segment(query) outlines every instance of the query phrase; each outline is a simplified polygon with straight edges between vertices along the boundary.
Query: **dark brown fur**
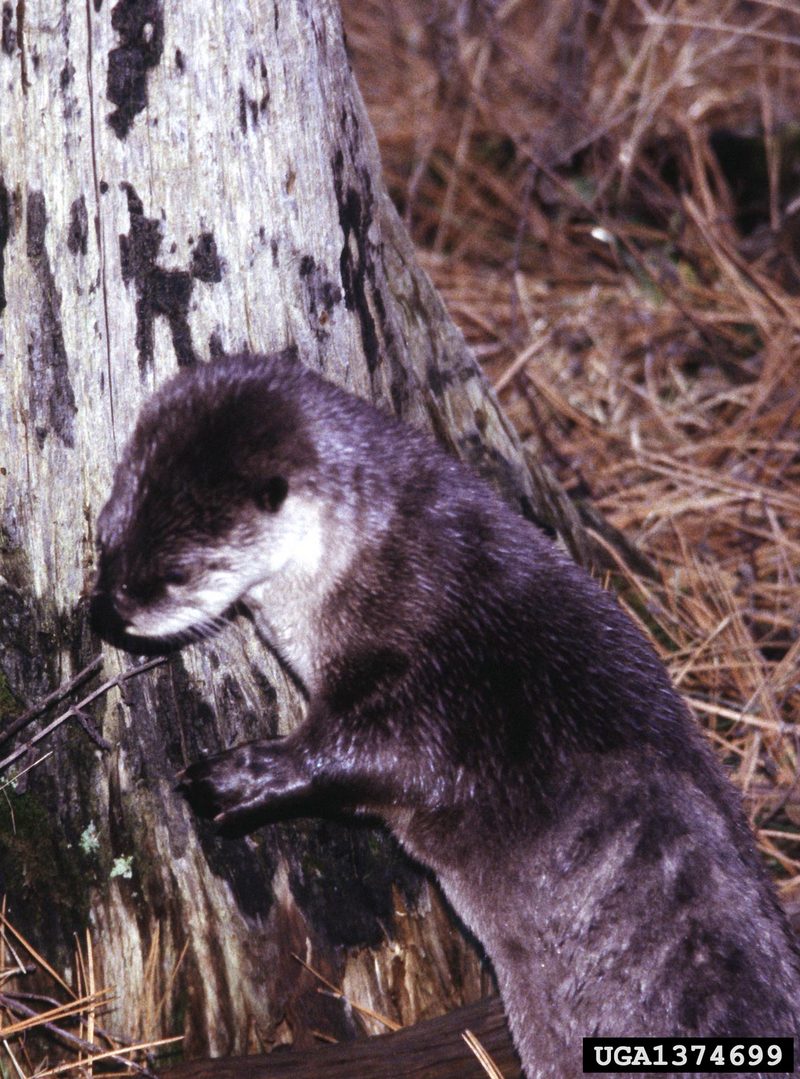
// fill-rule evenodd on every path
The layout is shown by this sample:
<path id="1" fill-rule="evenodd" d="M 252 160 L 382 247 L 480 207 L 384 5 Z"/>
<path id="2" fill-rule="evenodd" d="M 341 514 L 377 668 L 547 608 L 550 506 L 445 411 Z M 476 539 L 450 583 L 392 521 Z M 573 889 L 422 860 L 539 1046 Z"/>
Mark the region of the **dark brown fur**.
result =
<path id="1" fill-rule="evenodd" d="M 611 597 L 471 473 L 425 438 L 282 357 L 242 357 L 179 375 L 148 406 L 117 473 L 112 497 L 100 520 L 101 564 L 94 610 L 96 631 L 125 647 L 154 650 L 183 643 L 192 632 L 146 641 L 131 635 L 129 618 L 165 590 L 164 573 L 191 576 L 193 563 L 230 550 L 233 523 L 274 530 L 291 505 L 323 506 L 331 557 L 351 540 L 358 550 L 327 584 L 290 567 L 266 589 L 242 592 L 259 623 L 272 627 L 290 603 L 313 627 L 313 641 L 288 635 L 309 694 L 308 718 L 289 738 L 246 744 L 187 768 L 181 783 L 195 809 L 239 830 L 288 815 L 311 815 L 344 806 L 381 815 L 414 856 L 434 870 L 457 913 L 481 940 L 494 965 L 514 1037 L 529 1078 L 580 1075 L 581 1038 L 588 1035 L 794 1035 L 798 1028 L 798 962 L 795 943 L 776 902 L 735 794 L 695 728 L 653 650 Z"/>

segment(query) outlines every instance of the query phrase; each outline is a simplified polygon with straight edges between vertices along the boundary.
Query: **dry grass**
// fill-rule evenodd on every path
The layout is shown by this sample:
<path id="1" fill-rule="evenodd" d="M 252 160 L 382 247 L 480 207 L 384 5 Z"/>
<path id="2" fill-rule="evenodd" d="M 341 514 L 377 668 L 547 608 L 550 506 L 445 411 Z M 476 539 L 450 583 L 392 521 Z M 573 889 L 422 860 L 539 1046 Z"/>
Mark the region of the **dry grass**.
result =
<path id="1" fill-rule="evenodd" d="M 644 624 L 738 783 L 788 907 L 800 912 L 800 794 L 796 724 L 800 710 L 800 354 L 800 126 L 793 120 L 800 91 L 800 1 L 617 0 L 601 5 L 515 0 L 493 3 L 345 0 L 345 19 L 354 66 L 380 141 L 388 182 L 425 262 L 527 444 L 553 466 L 568 489 L 592 502 L 639 544 L 660 570 L 661 583 L 637 579 L 621 568 L 617 582 L 632 613 Z"/>
<path id="2" fill-rule="evenodd" d="M 132 1043 L 108 1033 L 101 1024 L 108 1016 L 113 1000 L 113 991 L 95 985 L 92 939 L 87 930 L 85 942 L 76 941 L 75 956 L 76 985 L 72 988 L 7 918 L 4 899 L 0 911 L 0 1072 L 16 1079 L 46 1079 L 57 1076 L 139 1076 L 143 1079 L 156 1079 L 142 1058 L 156 1049 L 183 1040 L 178 1037 Z M 39 991 L 24 991 L 27 976 L 33 976 Z M 49 982 L 47 994 L 40 989 Z"/>

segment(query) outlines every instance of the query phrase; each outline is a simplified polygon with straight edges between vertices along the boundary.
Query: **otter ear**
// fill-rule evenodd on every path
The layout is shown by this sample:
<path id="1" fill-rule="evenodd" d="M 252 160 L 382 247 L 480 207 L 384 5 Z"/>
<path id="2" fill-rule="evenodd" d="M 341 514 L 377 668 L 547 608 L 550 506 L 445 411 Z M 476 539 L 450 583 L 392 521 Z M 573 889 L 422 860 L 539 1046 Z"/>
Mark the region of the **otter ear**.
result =
<path id="1" fill-rule="evenodd" d="M 254 500 L 259 508 L 267 512 L 275 513 L 286 499 L 289 488 L 288 481 L 282 476 L 273 476 L 264 482 L 254 494 Z"/>

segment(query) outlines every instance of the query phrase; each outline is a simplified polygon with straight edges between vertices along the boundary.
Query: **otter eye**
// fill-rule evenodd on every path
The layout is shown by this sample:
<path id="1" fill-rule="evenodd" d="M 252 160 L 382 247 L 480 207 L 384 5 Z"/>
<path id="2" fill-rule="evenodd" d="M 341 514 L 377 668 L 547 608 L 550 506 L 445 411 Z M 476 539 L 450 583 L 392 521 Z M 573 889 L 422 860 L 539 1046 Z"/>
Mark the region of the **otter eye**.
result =
<path id="1" fill-rule="evenodd" d="M 278 510 L 288 494 L 288 482 L 283 476 L 274 476 L 267 480 L 260 488 L 255 497 L 256 504 L 262 509 L 273 513 Z"/>
<path id="2" fill-rule="evenodd" d="M 188 582 L 188 573 L 180 569 L 171 569 L 163 573 L 162 580 L 167 585 L 181 586 Z"/>

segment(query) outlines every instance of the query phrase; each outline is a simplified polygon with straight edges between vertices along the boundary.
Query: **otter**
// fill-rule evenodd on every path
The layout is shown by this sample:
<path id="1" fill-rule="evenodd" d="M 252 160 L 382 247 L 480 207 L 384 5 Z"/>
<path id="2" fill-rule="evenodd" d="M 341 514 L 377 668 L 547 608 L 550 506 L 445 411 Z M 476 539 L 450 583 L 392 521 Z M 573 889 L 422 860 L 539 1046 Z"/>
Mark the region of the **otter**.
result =
<path id="1" fill-rule="evenodd" d="M 308 718 L 287 737 L 246 743 L 186 767 L 179 784 L 194 809 L 226 830 L 242 833 L 272 820 L 347 810 L 381 817 L 411 855 L 433 871 L 457 915 L 480 940 L 493 966 L 515 1043 L 529 1079 L 580 1075 L 583 1036 L 796 1035 L 800 971 L 795 943 L 762 865 L 737 795 L 705 743 L 651 646 L 613 598 L 474 473 L 420 433 L 324 380 L 286 354 L 233 356 L 178 373 L 145 405 L 98 520 L 99 572 L 90 607 L 95 631 L 114 645 L 138 653 L 166 652 L 215 633 L 243 603 L 263 636 L 308 694 Z"/>

